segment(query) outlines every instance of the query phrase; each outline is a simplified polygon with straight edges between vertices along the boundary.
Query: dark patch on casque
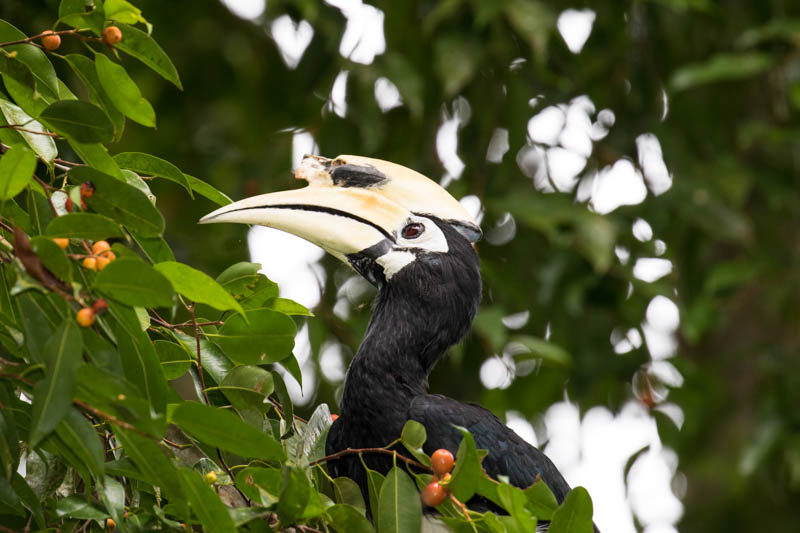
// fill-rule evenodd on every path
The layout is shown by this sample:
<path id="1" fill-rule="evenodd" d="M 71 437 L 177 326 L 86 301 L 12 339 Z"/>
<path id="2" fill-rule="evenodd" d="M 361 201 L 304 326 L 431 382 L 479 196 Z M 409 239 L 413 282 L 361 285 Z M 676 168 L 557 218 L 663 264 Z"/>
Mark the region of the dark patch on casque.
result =
<path id="1" fill-rule="evenodd" d="M 368 188 L 376 185 L 386 180 L 387 176 L 382 173 L 372 166 L 365 166 L 349 164 L 336 166 L 330 171 L 334 185 L 342 187 L 351 187 Z"/>

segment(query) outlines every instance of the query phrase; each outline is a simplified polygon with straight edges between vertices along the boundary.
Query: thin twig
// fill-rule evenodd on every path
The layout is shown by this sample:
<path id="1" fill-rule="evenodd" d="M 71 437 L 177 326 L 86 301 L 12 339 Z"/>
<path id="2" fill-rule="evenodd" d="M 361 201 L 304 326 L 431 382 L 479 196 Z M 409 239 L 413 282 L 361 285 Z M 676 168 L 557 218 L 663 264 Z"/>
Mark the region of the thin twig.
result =
<path id="1" fill-rule="evenodd" d="M 56 138 L 60 137 L 60 135 L 56 133 L 45 131 L 32 130 L 26 128 L 21 125 L 13 124 L 9 124 L 7 125 L 0 125 L 0 128 L 6 128 L 28 133 L 48 136 Z"/>
<path id="2" fill-rule="evenodd" d="M 333 460 L 345 455 L 367 453 L 377 453 L 389 455 L 392 455 L 408 464 L 425 470 L 430 471 L 430 467 L 424 465 L 413 459 L 404 456 L 395 451 L 384 448 L 348 448 L 335 453 L 313 461 L 309 463 L 309 466 L 313 466 L 325 462 Z"/>
<path id="3" fill-rule="evenodd" d="M 30 44 L 41 48 L 41 46 L 33 42 L 34 41 L 48 35 L 62 35 L 73 34 L 84 39 L 92 39 L 92 38 L 80 35 L 78 32 L 83 31 L 89 31 L 85 29 L 71 29 L 69 30 L 64 30 L 51 32 L 49 31 L 40 33 L 36 35 L 19 40 L 2 43 L 0 43 L 0 48 L 21 44 Z"/>
<path id="4" fill-rule="evenodd" d="M 235 478 L 233 473 L 229 467 L 226 463 L 223 457 L 221 450 L 218 447 L 216 450 L 220 463 L 226 472 L 230 480 L 233 484 Z M 236 490 L 244 500 L 248 507 L 252 506 L 251 500 L 242 492 L 238 486 L 234 483 L 233 485 Z"/>
<path id="5" fill-rule="evenodd" d="M 194 302 L 188 307 L 191 317 L 191 323 L 194 328 L 196 342 L 197 362 L 197 370 L 203 396 L 207 405 L 211 404 L 206 391 L 206 387 L 204 379 L 201 355 L 200 337 L 201 331 L 195 316 L 195 304 Z"/>
<path id="6" fill-rule="evenodd" d="M 463 503 L 450 492 L 449 497 L 452 502 L 461 509 L 467 520 L 471 525 L 472 520 L 469 514 L 469 511 L 465 504 Z"/>
<path id="7" fill-rule="evenodd" d="M 53 203 L 52 204 L 51 190 L 56 189 L 42 180 L 34 174 L 33 176 L 36 181 L 43 187 L 49 205 L 55 217 L 58 217 L 59 215 Z"/>

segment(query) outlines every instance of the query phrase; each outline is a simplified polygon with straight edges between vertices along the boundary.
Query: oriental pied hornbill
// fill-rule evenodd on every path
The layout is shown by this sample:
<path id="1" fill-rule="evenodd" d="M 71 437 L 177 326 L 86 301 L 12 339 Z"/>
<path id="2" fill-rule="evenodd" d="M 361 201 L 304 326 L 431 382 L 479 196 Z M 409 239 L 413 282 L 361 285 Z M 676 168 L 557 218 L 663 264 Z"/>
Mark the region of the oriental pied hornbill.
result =
<path id="1" fill-rule="evenodd" d="M 456 453 L 462 436 L 454 425 L 469 429 L 478 447 L 489 451 L 482 465 L 489 476 L 507 476 L 514 486 L 529 487 L 540 475 L 561 503 L 570 488 L 556 467 L 542 452 L 525 442 L 487 409 L 426 392 L 428 374 L 447 349 L 465 336 L 476 313 L 482 292 L 478 257 L 473 246 L 482 232 L 468 212 L 444 189 L 421 174 L 394 163 L 346 154 L 334 159 L 306 155 L 295 174 L 309 183 L 305 188 L 262 195 L 235 202 L 203 217 L 202 223 L 231 222 L 257 224 L 283 230 L 313 242 L 347 264 L 378 288 L 373 314 L 364 339 L 350 365 L 345 382 L 339 417 L 332 425 L 327 438 L 326 452 L 330 454 L 348 448 L 382 447 L 398 438 L 405 423 L 412 418 L 424 425 L 428 434 L 424 449 L 429 454 L 441 447 Z M 346 455 L 328 465 L 333 476 L 348 476 L 357 482 L 368 502 L 366 474 L 357 455 Z M 363 458 L 371 468 L 385 474 L 393 466 L 391 457 L 372 454 Z M 496 509 L 490 502 L 474 498 L 468 505 L 476 510 Z"/>

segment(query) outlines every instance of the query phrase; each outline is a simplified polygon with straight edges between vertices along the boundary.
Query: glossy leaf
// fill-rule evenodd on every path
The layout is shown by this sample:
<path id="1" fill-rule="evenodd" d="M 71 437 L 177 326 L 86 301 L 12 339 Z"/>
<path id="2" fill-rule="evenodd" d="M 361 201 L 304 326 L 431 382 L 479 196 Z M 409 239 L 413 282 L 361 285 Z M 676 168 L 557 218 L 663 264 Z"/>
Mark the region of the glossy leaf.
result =
<path id="1" fill-rule="evenodd" d="M 124 178 L 119 168 L 102 144 L 92 143 L 81 143 L 73 139 L 68 139 L 70 145 L 80 158 L 81 160 L 95 169 L 108 175 L 113 176 L 122 181 Z"/>
<path id="2" fill-rule="evenodd" d="M 192 190 L 197 193 L 220 206 L 227 205 L 233 201 L 226 195 L 207 183 L 195 177 L 185 174 L 184 175 Z"/>
<path id="3" fill-rule="evenodd" d="M 123 323 L 117 323 L 114 332 L 117 341 L 125 377 L 128 381 L 137 386 L 146 399 L 151 409 L 156 413 L 163 413 L 165 408 L 168 385 L 154 348 L 148 336 L 140 331 L 127 329 Z"/>
<path id="4" fill-rule="evenodd" d="M 111 122 L 118 137 L 121 135 L 124 125 L 124 117 L 120 111 L 116 108 L 103 87 L 97 74 L 94 62 L 86 56 L 78 54 L 68 54 L 65 59 L 75 73 L 84 83 L 88 88 L 93 102 L 99 104 Z"/>
<path id="5" fill-rule="evenodd" d="M 28 145 L 36 154 L 40 158 L 50 165 L 58 154 L 57 148 L 53 137 L 35 132 L 47 132 L 46 128 L 39 122 L 35 120 L 18 106 L 8 101 L 0 95 L 0 125 L 25 124 L 24 129 L 30 131 L 18 131 L 16 132 Z"/>
<path id="6" fill-rule="evenodd" d="M 528 506 L 533 514 L 540 519 L 549 520 L 558 506 L 558 502 L 550 489 L 543 481 L 540 480 L 524 490 L 524 492 L 528 500 Z"/>
<path id="7" fill-rule="evenodd" d="M 56 95 L 58 95 L 58 85 L 56 73 L 46 54 L 40 48 L 24 44 L 5 47 L 4 51 L 10 53 L 16 53 L 16 59 L 27 66 L 37 82 L 42 84 Z M 0 20 L 0 42 L 7 42 L 25 39 L 27 36 L 12 25 L 4 20 Z"/>
<path id="8" fill-rule="evenodd" d="M 168 279 L 176 291 L 194 302 L 203 303 L 222 311 L 233 310 L 243 313 L 245 312 L 237 301 L 220 285 L 211 277 L 187 265 L 173 261 L 155 264 L 154 268 Z"/>
<path id="9" fill-rule="evenodd" d="M 272 309 L 287 315 L 308 316 L 314 316 L 312 312 L 302 305 L 292 300 L 281 298 L 272 298 L 263 303 L 264 308 Z"/>
<path id="10" fill-rule="evenodd" d="M 116 45 L 116 48 L 138 59 L 157 73 L 172 83 L 180 89 L 182 88 L 178 73 L 171 61 L 158 44 L 146 33 L 136 28 L 123 24 L 119 24 L 123 37 L 122 41 Z"/>
<path id="11" fill-rule="evenodd" d="M 582 487 L 575 487 L 568 493 L 562 504 L 553 514 L 551 524 L 548 533 L 592 533 L 593 529 L 592 524 L 592 518 L 593 508 L 591 499 L 587 491 Z"/>
<path id="12" fill-rule="evenodd" d="M 301 517 L 310 499 L 312 488 L 304 471 L 298 468 L 284 468 L 282 472 L 281 492 L 277 507 L 278 515 L 282 522 L 287 523 L 291 523 Z"/>
<path id="13" fill-rule="evenodd" d="M 51 238 L 38 236 L 31 239 L 30 242 L 32 250 L 37 254 L 46 268 L 58 278 L 69 283 L 72 281 L 72 264 L 71 260 L 67 258 L 65 251 L 58 246 Z"/>
<path id="14" fill-rule="evenodd" d="M 83 498 L 75 495 L 71 495 L 59 500 L 55 510 L 56 516 L 74 518 L 82 520 L 104 520 L 110 515 L 105 511 L 100 509 Z"/>
<path id="15" fill-rule="evenodd" d="M 255 502 L 260 502 L 262 505 L 269 506 L 273 505 L 279 501 L 281 484 L 281 473 L 280 469 L 274 468 L 252 467 L 246 467 L 237 472 L 235 478 L 235 485 L 249 498 Z"/>
<path id="16" fill-rule="evenodd" d="M 88 469 L 96 479 L 103 479 L 104 473 L 104 457 L 105 453 L 100 439 L 95 430 L 85 417 L 75 408 L 71 408 L 66 416 L 56 428 L 56 432 L 65 445 L 71 449 Z"/>
<path id="17" fill-rule="evenodd" d="M 149 127 L 156 127 L 156 116 L 151 104 L 143 97 L 137 85 L 130 77 L 124 68 L 111 60 L 103 54 L 97 54 L 95 62 L 98 78 L 110 100 L 119 111 L 136 122 Z"/>
<path id="18" fill-rule="evenodd" d="M 123 233 L 119 225 L 113 220 L 101 215 L 90 213 L 71 213 L 54 218 L 48 225 L 46 232 L 48 236 L 62 238 L 74 238 L 94 240 L 98 240 L 110 238 L 119 238 L 123 237 Z"/>
<path id="19" fill-rule="evenodd" d="M 260 367 L 247 365 L 234 367 L 224 378 L 219 385 L 220 389 L 236 408 L 253 408 L 263 411 L 269 410 L 271 405 L 267 398 L 273 391 L 274 387 L 272 373 Z"/>
<path id="20" fill-rule="evenodd" d="M 237 454 L 243 457 L 264 459 L 270 461 L 278 461 L 284 458 L 285 454 L 281 445 L 271 437 L 244 422 L 232 412 L 214 407 L 193 402 L 185 402 L 180 404 L 172 410 L 169 416 L 170 422 L 209 445 L 217 447 Z"/>
<path id="21" fill-rule="evenodd" d="M 475 494 L 479 479 L 483 474 L 480 463 L 480 460 L 473 437 L 465 428 L 459 428 L 462 434 L 462 439 L 457 452 L 455 460 L 455 467 L 452 473 L 452 479 L 450 484 L 450 488 L 453 494 L 462 502 L 466 502 Z"/>
<path id="22" fill-rule="evenodd" d="M 179 184 L 188 190 L 191 197 L 192 195 L 192 190 L 189 182 L 185 175 L 174 165 L 164 160 L 149 154 L 137 152 L 124 152 L 114 156 L 115 162 L 122 168 L 129 169 L 146 176 L 155 176 L 164 178 Z"/>
<path id="23" fill-rule="evenodd" d="M 132 306 L 153 307 L 167 307 L 172 305 L 174 292 L 170 283 L 164 276 L 148 265 L 140 261 L 131 259 L 117 259 L 97 274 L 93 286 L 107 297 Z"/>
<path id="24" fill-rule="evenodd" d="M 430 458 L 425 453 L 422 448 L 427 438 L 425 427 L 420 423 L 414 420 L 410 420 L 405 423 L 401 433 L 401 441 L 404 447 L 419 461 L 426 465 L 430 465 Z"/>
<path id="25" fill-rule="evenodd" d="M 172 342 L 161 340 L 157 340 L 154 344 L 155 349 L 161 363 L 162 370 L 166 379 L 171 380 L 176 379 L 185 374 L 191 365 L 193 360 L 190 354 L 180 345 Z"/>
<path id="26" fill-rule="evenodd" d="M 294 339 L 296 328 L 294 321 L 285 315 L 270 309 L 255 309 L 246 311 L 245 315 L 237 314 L 228 318 L 220 328 L 218 333 L 208 334 L 209 338 L 219 345 L 232 360 L 244 364 L 261 364 L 280 361 L 289 355 L 294 344 Z"/>
<path id="27" fill-rule="evenodd" d="M 181 485 L 176 476 L 177 472 L 175 466 L 166 455 L 161 447 L 155 442 L 132 431 L 115 428 L 115 434 L 124 448 L 126 454 L 133 462 L 147 480 L 155 486 L 161 487 L 174 504 L 178 502 L 182 492 Z"/>
<path id="28" fill-rule="evenodd" d="M 46 367 L 45 378 L 34 385 L 34 398 L 31 423 L 30 444 L 34 446 L 57 426 L 70 410 L 77 369 L 82 364 L 81 353 L 82 342 L 78 327 L 71 317 L 62 322 L 45 344 L 43 352 Z"/>
<path id="29" fill-rule="evenodd" d="M 340 533 L 371 533 L 376 530 L 359 509 L 350 505 L 340 504 L 336 504 L 325 510 L 330 519 L 334 530 Z"/>
<path id="30" fill-rule="evenodd" d="M 53 130 L 62 135 L 83 143 L 91 143 L 106 142 L 112 140 L 114 135 L 114 126 L 101 108 L 90 103 L 78 100 L 62 100 L 51 104 L 41 112 L 39 118 Z"/>
<path id="31" fill-rule="evenodd" d="M 406 472 L 395 466 L 390 470 L 382 484 L 380 491 L 378 512 L 376 521 L 378 533 L 419 533 L 422 523 L 422 504 L 415 485 Z"/>
<path id="32" fill-rule="evenodd" d="M 36 155 L 23 145 L 16 145 L 7 150 L 0 158 L 0 200 L 4 200 L 12 198 L 21 192 L 33 179 L 33 175 L 36 165 Z"/>

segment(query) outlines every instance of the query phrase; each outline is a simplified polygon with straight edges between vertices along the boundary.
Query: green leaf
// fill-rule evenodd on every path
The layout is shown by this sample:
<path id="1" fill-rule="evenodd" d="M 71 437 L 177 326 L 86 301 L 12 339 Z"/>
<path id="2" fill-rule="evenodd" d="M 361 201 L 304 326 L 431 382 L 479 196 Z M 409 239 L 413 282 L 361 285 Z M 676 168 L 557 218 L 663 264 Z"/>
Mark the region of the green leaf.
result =
<path id="1" fill-rule="evenodd" d="M 81 143 L 72 139 L 68 139 L 70 145 L 84 163 L 105 174 L 113 176 L 122 182 L 124 178 L 121 171 L 107 151 L 104 145 L 96 143 Z"/>
<path id="2" fill-rule="evenodd" d="M 72 138 L 79 142 L 88 143 L 99 143 L 111 141 L 114 136 L 114 126 L 101 108 L 90 103 L 78 100 L 62 100 L 53 103 L 42 111 L 39 118 L 50 128 L 63 136 Z"/>
<path id="3" fill-rule="evenodd" d="M 40 48 L 26 44 L 21 44 L 4 47 L 4 51 L 10 53 L 16 52 L 16 59 L 27 66 L 32 74 L 36 82 L 44 85 L 58 97 L 59 91 L 57 77 L 54 69 L 47 56 Z M 4 20 L 0 20 L 0 42 L 7 42 L 25 39 L 27 36 L 16 28 Z"/>
<path id="4" fill-rule="evenodd" d="M 503 483 L 497 487 L 497 492 L 503 506 L 509 513 L 517 530 L 522 532 L 535 531 L 537 523 L 537 520 L 526 507 L 527 499 L 524 493 L 519 488 Z"/>
<path id="5" fill-rule="evenodd" d="M 118 139 L 121 136 L 124 125 L 124 117 L 120 111 L 116 108 L 103 87 L 97 74 L 94 62 L 86 56 L 78 54 L 69 54 L 64 58 L 78 77 L 82 80 L 89 90 L 92 101 L 99 104 L 113 125 Z"/>
<path id="6" fill-rule="evenodd" d="M 19 463 L 20 453 L 19 438 L 17 430 L 16 421 L 12 413 L 9 411 L 5 413 L 0 409 L 0 459 L 3 469 L 2 474 L 6 479 L 10 479 L 13 473 L 15 473 Z"/>
<path id="7" fill-rule="evenodd" d="M 506 4 L 507 19 L 512 26 L 529 44 L 537 61 L 542 62 L 547 59 L 548 44 L 551 34 L 556 28 L 556 18 L 550 7 L 541 1 L 519 0 L 512 0 Z"/>
<path id="8" fill-rule="evenodd" d="M 283 411 L 283 416 L 285 423 L 285 430 L 281 437 L 283 438 L 291 432 L 293 427 L 293 404 L 282 376 L 278 372 L 273 370 L 271 372 L 273 379 L 274 390 Z"/>
<path id="9" fill-rule="evenodd" d="M 292 300 L 281 298 L 272 298 L 263 303 L 264 308 L 272 309 L 287 315 L 314 316 L 312 312 L 302 305 Z"/>
<path id="10" fill-rule="evenodd" d="M 124 225 L 133 232 L 145 237 L 159 237 L 164 231 L 164 218 L 158 210 L 150 201 L 147 196 L 136 188 L 121 181 L 109 175 L 87 166 L 80 166 L 72 169 L 69 173 L 70 179 L 75 183 L 81 183 L 85 181 L 91 181 L 95 189 L 94 194 L 87 199 L 87 205 L 92 209 Z"/>
<path id="11" fill-rule="evenodd" d="M 235 478 L 235 484 L 247 497 L 255 502 L 260 502 L 262 505 L 269 506 L 273 505 L 279 501 L 281 485 L 281 471 L 276 468 L 246 467 L 237 472 Z"/>
<path id="12" fill-rule="evenodd" d="M 462 440 L 456 455 L 456 463 L 452 475 L 450 486 L 451 491 L 460 501 L 465 502 L 469 500 L 475 493 L 477 489 L 479 481 L 483 474 L 474 439 L 466 428 L 457 427 L 462 434 Z"/>
<path id="13" fill-rule="evenodd" d="M 140 331 L 127 328 L 119 321 L 114 329 L 122 362 L 123 371 L 127 380 L 138 387 L 140 391 L 146 398 L 152 410 L 157 413 L 164 413 L 168 386 L 154 347 L 146 334 Z"/>
<path id="14" fill-rule="evenodd" d="M 32 131 L 12 131 L 19 135 L 40 158 L 50 166 L 59 153 L 54 140 L 51 136 L 30 132 L 45 132 L 47 131 L 41 123 L 35 120 L 19 107 L 0 96 L 0 112 L 2 115 L 0 118 L 0 125 L 24 125 L 24 129 Z"/>
<path id="15" fill-rule="evenodd" d="M 36 155 L 26 147 L 22 145 L 15 145 L 5 152 L 0 159 L 0 200 L 4 200 L 12 198 L 18 194 L 32 181 L 34 172 L 36 167 Z"/>
<path id="16" fill-rule="evenodd" d="M 169 416 L 170 422 L 178 426 L 205 444 L 223 449 L 247 458 L 256 458 L 271 461 L 281 461 L 286 457 L 282 446 L 276 440 L 243 421 L 232 412 L 214 407 L 193 402 L 185 402 L 180 404 L 172 410 Z"/>
<path id="17" fill-rule="evenodd" d="M 435 69 L 444 87 L 444 96 L 449 97 L 456 95 L 473 77 L 478 67 L 481 63 L 484 47 L 476 38 L 464 35 L 443 35 L 436 39 L 433 51 L 433 58 Z"/>
<path id="18" fill-rule="evenodd" d="M 98 491 L 105 506 L 108 511 L 117 524 L 124 524 L 123 519 L 123 515 L 125 504 L 125 488 L 120 482 L 110 476 L 106 476 Z"/>
<path id="19" fill-rule="evenodd" d="M 132 56 L 141 61 L 150 68 L 182 90 L 182 86 L 179 77 L 178 73 L 173 64 L 167 55 L 153 39 L 146 33 L 131 26 L 124 24 L 119 24 L 123 37 L 122 41 L 114 47 Z"/>
<path id="20" fill-rule="evenodd" d="M 154 268 L 168 279 L 176 291 L 191 300 L 199 303 L 203 303 L 222 311 L 229 310 L 234 310 L 240 313 L 245 313 L 240 304 L 219 284 L 206 274 L 187 265 L 173 261 L 157 263 Z"/>
<path id="21" fill-rule="evenodd" d="M 294 337 L 296 333 L 296 325 L 291 318 L 281 313 L 268 309 L 250 309 L 243 315 L 239 313 L 228 318 L 216 334 L 207 333 L 208 337 L 218 344 L 233 361 L 245 364 L 252 364 L 256 365 L 280 361 L 289 355 L 294 345 Z"/>
<path id="22" fill-rule="evenodd" d="M 567 495 L 563 503 L 553 514 L 552 519 L 548 533 L 592 533 L 593 529 L 592 520 L 593 508 L 591 499 L 585 488 L 581 487 L 574 487 Z"/>
<path id="23" fill-rule="evenodd" d="M 427 438 L 425 427 L 420 423 L 414 420 L 408 420 L 403 427 L 401 434 L 401 441 L 404 447 L 419 461 L 426 465 L 430 465 L 430 458 L 425 453 L 422 448 Z"/>
<path id="24" fill-rule="evenodd" d="M 414 483 L 406 472 L 395 466 L 388 473 L 380 489 L 379 506 L 377 513 L 377 532 L 382 533 L 419 533 L 422 523 L 422 507 L 420 498 Z"/>
<path id="25" fill-rule="evenodd" d="M 572 361 L 570 354 L 563 348 L 549 341 L 536 337 L 525 335 L 520 335 L 509 338 L 509 343 L 520 343 L 531 352 L 527 354 L 519 354 L 514 357 L 519 358 L 542 358 L 545 362 L 560 366 L 569 366 Z"/>
<path id="26" fill-rule="evenodd" d="M 193 360 L 192 356 L 180 345 L 173 342 L 161 340 L 157 340 L 154 344 L 157 354 L 161 362 L 162 370 L 167 380 L 172 380 L 181 377 L 189 368 Z"/>
<path id="27" fill-rule="evenodd" d="M 98 77 L 110 100 L 119 111 L 136 122 L 148 127 L 156 127 L 156 115 L 151 105 L 142 95 L 137 85 L 130 77 L 124 68 L 111 60 L 103 54 L 97 54 L 95 62 Z"/>
<path id="28" fill-rule="evenodd" d="M 540 480 L 524 490 L 524 492 L 528 500 L 528 506 L 531 511 L 537 518 L 545 520 L 551 519 L 553 512 L 558 508 L 558 502 L 550 489 L 544 481 Z"/>
<path id="29" fill-rule="evenodd" d="M 146 176 L 155 176 L 164 178 L 177 183 L 187 189 L 192 198 L 192 190 L 188 178 L 178 168 L 169 162 L 149 154 L 136 152 L 124 152 L 114 156 L 115 162 L 122 168 L 129 169 Z"/>
<path id="30" fill-rule="evenodd" d="M 142 436 L 133 431 L 126 430 L 116 427 L 115 433 L 123 447 L 127 456 L 132 460 L 148 482 L 163 489 L 172 503 L 178 503 L 182 496 L 181 484 L 176 478 L 177 471 L 173 463 L 158 444 L 152 440 Z"/>
<path id="31" fill-rule="evenodd" d="M 339 477 L 333 480 L 334 488 L 334 493 L 336 500 L 339 504 L 346 504 L 358 510 L 362 516 L 366 514 L 366 506 L 360 489 L 356 482 L 349 478 L 345 477 Z"/>
<path id="32" fill-rule="evenodd" d="M 135 24 L 139 22 L 146 23 L 147 21 L 141 16 L 141 10 L 136 7 L 125 0 L 105 0 L 103 6 L 106 18 L 113 21 L 129 24 Z"/>
<path id="33" fill-rule="evenodd" d="M 39 236 L 30 239 L 31 249 L 38 255 L 45 267 L 57 277 L 62 280 L 68 282 L 72 282 L 72 262 L 67 256 L 64 250 L 59 247 L 51 238 Z"/>
<path id="34" fill-rule="evenodd" d="M 670 80 L 670 86 L 673 91 L 682 91 L 695 87 L 723 81 L 739 80 L 749 78 L 760 74 L 771 68 L 773 61 L 772 57 L 768 54 L 760 52 L 746 52 L 740 54 L 718 53 L 705 61 L 682 66 L 673 74 Z"/>
<path id="35" fill-rule="evenodd" d="M 43 512 L 40 500 L 22 476 L 18 473 L 14 472 L 11 482 L 14 490 L 24 506 L 33 514 L 40 528 L 44 530 L 45 522 Z"/>
<path id="36" fill-rule="evenodd" d="M 75 495 L 71 495 L 58 500 L 55 511 L 57 517 L 68 517 L 83 520 L 95 520 L 102 521 L 109 517 L 109 513 L 96 507 L 90 503 L 85 498 Z"/>
<path id="37" fill-rule="evenodd" d="M 274 390 L 273 378 L 271 373 L 263 368 L 248 365 L 235 367 L 228 373 L 219 385 L 219 387 L 234 407 L 239 409 L 254 408 L 264 412 L 270 409 L 271 405 L 266 399 Z"/>
<path id="38" fill-rule="evenodd" d="M 342 533 L 373 533 L 375 530 L 369 521 L 360 510 L 350 505 L 342 504 L 336 504 L 326 509 L 327 514 L 335 531 Z M 337 478 L 341 480 L 346 478 Z"/>
<path id="39" fill-rule="evenodd" d="M 211 185 L 195 177 L 185 174 L 184 175 L 192 190 L 208 199 L 220 206 L 225 206 L 233 201 L 228 196 L 221 192 Z"/>
<path id="40" fill-rule="evenodd" d="M 93 287 L 107 297 L 131 306 L 152 307 L 168 307 L 172 305 L 174 292 L 171 285 L 167 279 L 153 268 L 139 260 L 127 259 L 117 259 L 97 274 Z"/>
<path id="41" fill-rule="evenodd" d="M 74 320 L 70 317 L 63 321 L 44 346 L 45 378 L 34 385 L 34 398 L 31 419 L 30 447 L 36 446 L 42 438 L 52 431 L 67 414 L 71 406 L 77 370 L 81 364 L 82 342 L 81 335 Z"/>
<path id="42" fill-rule="evenodd" d="M 379 503 L 381 491 L 385 478 L 382 474 L 367 467 L 362 457 L 359 458 L 366 473 L 367 479 L 369 504 L 373 517 L 376 515 L 380 506 Z"/>
<path id="43" fill-rule="evenodd" d="M 283 468 L 282 475 L 281 492 L 277 507 L 278 516 L 283 523 L 292 523 L 301 517 L 310 499 L 312 488 L 306 474 L 302 469 L 296 468 Z"/>
<path id="44" fill-rule="evenodd" d="M 113 220 L 101 215 L 90 213 L 70 213 L 54 218 L 47 226 L 46 232 L 48 236 L 55 238 L 74 238 L 94 240 L 100 240 L 110 238 L 122 238 L 124 235 L 119 225 Z"/>
<path id="45" fill-rule="evenodd" d="M 59 437 L 77 456 L 97 480 L 102 480 L 104 475 L 104 451 L 103 446 L 95 430 L 85 417 L 76 408 L 70 408 L 66 416 L 56 428 L 56 432 Z"/>

